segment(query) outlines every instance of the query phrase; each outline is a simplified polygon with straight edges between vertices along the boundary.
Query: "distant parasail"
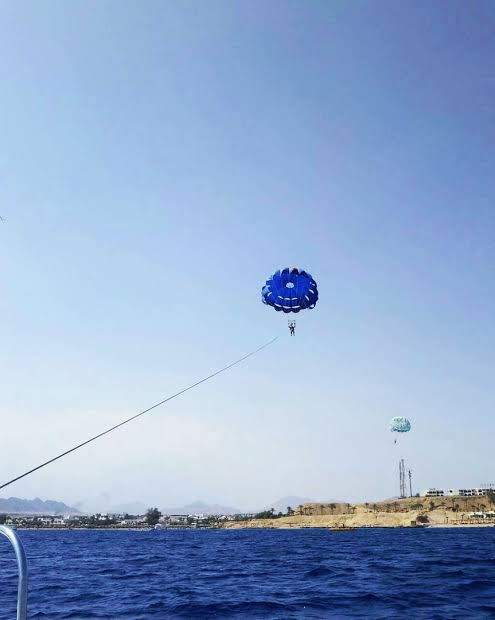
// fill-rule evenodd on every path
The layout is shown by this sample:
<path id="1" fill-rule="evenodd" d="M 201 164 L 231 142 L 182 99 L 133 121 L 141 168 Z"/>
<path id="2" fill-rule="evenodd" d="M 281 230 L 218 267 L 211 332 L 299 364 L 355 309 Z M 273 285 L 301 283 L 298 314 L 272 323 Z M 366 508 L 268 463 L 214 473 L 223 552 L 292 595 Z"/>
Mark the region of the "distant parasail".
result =
<path id="1" fill-rule="evenodd" d="M 396 433 L 408 433 L 411 429 L 411 425 L 410 421 L 406 418 L 401 416 L 398 416 L 391 419 L 390 424 L 390 431 Z M 394 439 L 394 443 L 397 444 L 397 439 Z"/>
<path id="2" fill-rule="evenodd" d="M 407 418 L 400 416 L 392 418 L 390 422 L 390 430 L 393 432 L 403 433 L 411 431 L 411 423 Z"/>

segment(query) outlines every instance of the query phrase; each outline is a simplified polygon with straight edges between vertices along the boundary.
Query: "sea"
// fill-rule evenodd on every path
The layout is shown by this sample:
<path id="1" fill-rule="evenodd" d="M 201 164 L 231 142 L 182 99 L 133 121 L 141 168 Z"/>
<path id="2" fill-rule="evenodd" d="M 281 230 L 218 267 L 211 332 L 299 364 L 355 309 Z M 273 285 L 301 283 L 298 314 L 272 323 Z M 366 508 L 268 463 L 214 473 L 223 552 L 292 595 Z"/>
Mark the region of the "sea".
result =
<path id="1" fill-rule="evenodd" d="M 365 529 L 337 532 L 321 529 L 273 530 L 264 529 L 228 530 L 190 529 L 123 531 L 101 530 L 18 530 L 28 557 L 29 572 L 29 618 L 54 620 L 71 619 L 207 619 L 211 618 L 262 619 L 318 619 L 331 618 L 402 619 L 467 619 L 495 618 L 495 528 L 424 529 Z M 7 540 L 0 541 L 0 620 L 15 620 L 17 572 L 13 553 Z"/>

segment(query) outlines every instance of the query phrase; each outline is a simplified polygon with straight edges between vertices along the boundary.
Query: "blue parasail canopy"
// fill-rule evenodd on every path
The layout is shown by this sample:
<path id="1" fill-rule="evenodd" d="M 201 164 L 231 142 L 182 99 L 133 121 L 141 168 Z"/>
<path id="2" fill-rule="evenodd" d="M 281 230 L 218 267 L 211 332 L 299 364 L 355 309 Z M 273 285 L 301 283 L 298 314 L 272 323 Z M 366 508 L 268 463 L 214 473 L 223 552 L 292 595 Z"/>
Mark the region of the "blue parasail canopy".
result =
<path id="1" fill-rule="evenodd" d="M 298 312 L 304 309 L 313 309 L 318 299 L 318 295 L 317 284 L 309 273 L 296 267 L 287 267 L 276 272 L 267 280 L 265 285 L 262 290 L 262 299 L 263 303 L 272 307 L 277 311 L 281 311 L 285 313 Z"/>
<path id="2" fill-rule="evenodd" d="M 410 421 L 406 418 L 401 416 L 393 417 L 390 423 L 390 428 L 391 432 L 397 432 L 402 433 L 411 431 L 411 425 Z"/>

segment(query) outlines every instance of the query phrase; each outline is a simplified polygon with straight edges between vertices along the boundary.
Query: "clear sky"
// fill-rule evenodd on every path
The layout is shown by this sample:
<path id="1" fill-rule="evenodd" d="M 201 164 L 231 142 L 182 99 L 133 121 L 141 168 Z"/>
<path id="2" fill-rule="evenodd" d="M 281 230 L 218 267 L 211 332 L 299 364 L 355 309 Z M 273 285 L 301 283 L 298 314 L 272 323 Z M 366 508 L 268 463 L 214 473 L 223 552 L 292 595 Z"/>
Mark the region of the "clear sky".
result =
<path id="1" fill-rule="evenodd" d="M 495 327 L 495 7 L 493 2 L 318 2 L 282 1 L 53 2 L 2 2 L 0 24 L 0 215 L 0 353 L 1 478 L 5 480 L 196 380 L 279 334 L 279 341 L 258 356 L 176 401 L 7 489 L 7 495 L 109 504 L 137 500 L 166 507 L 198 499 L 251 509 L 288 494 L 353 500 L 389 497 L 397 492 L 397 461 L 401 452 L 413 471 L 415 491 L 428 486 L 476 486 L 493 478 Z M 285 317 L 260 304 L 260 288 L 272 270 L 297 264 L 312 272 L 320 287 L 318 308 L 297 316 L 297 337 L 289 339 Z M 394 414 L 410 417 L 414 429 L 396 450 L 387 426 Z"/>

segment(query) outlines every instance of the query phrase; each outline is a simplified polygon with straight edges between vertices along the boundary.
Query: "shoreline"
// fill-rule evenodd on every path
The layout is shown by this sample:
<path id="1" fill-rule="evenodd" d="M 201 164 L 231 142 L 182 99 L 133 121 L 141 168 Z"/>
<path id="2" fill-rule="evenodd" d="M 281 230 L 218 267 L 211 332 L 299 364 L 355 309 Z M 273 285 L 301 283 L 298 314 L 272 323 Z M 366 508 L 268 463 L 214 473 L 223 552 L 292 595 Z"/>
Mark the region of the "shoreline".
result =
<path id="1" fill-rule="evenodd" d="M 291 524 L 275 525 L 271 524 L 267 525 L 260 523 L 256 520 L 242 522 L 233 522 L 217 527 L 208 527 L 196 528 L 186 527 L 160 528 L 158 531 L 151 527 L 137 528 L 96 527 L 98 528 L 83 527 L 79 528 L 75 527 L 28 527 L 16 526 L 14 529 L 18 531 L 22 530 L 27 531 L 109 531 L 142 532 L 182 530 L 226 530 L 249 529 L 276 529 L 291 530 L 314 529 L 323 529 L 331 531 L 338 531 L 341 526 L 337 525 L 313 524 Z M 432 523 L 421 525 L 350 525 L 342 527 L 342 531 L 377 529 L 449 529 L 472 528 L 495 528 L 495 523 Z"/>
<path id="2" fill-rule="evenodd" d="M 288 506 L 287 514 L 275 514 L 274 510 L 266 510 L 256 515 L 215 515 L 205 520 L 197 515 L 189 515 L 179 520 L 170 519 L 166 516 L 157 524 L 156 529 L 288 529 L 324 528 L 332 530 L 370 528 L 420 528 L 427 527 L 438 528 L 495 527 L 495 495 L 484 497 L 436 497 L 432 498 L 416 497 L 393 499 L 370 503 L 353 504 L 341 502 L 323 503 L 307 503 L 299 506 L 294 510 Z M 42 519 L 21 516 L 8 518 L 17 529 L 38 530 L 101 530 L 146 531 L 155 530 L 143 517 L 133 517 L 133 520 L 82 518 Z"/>

